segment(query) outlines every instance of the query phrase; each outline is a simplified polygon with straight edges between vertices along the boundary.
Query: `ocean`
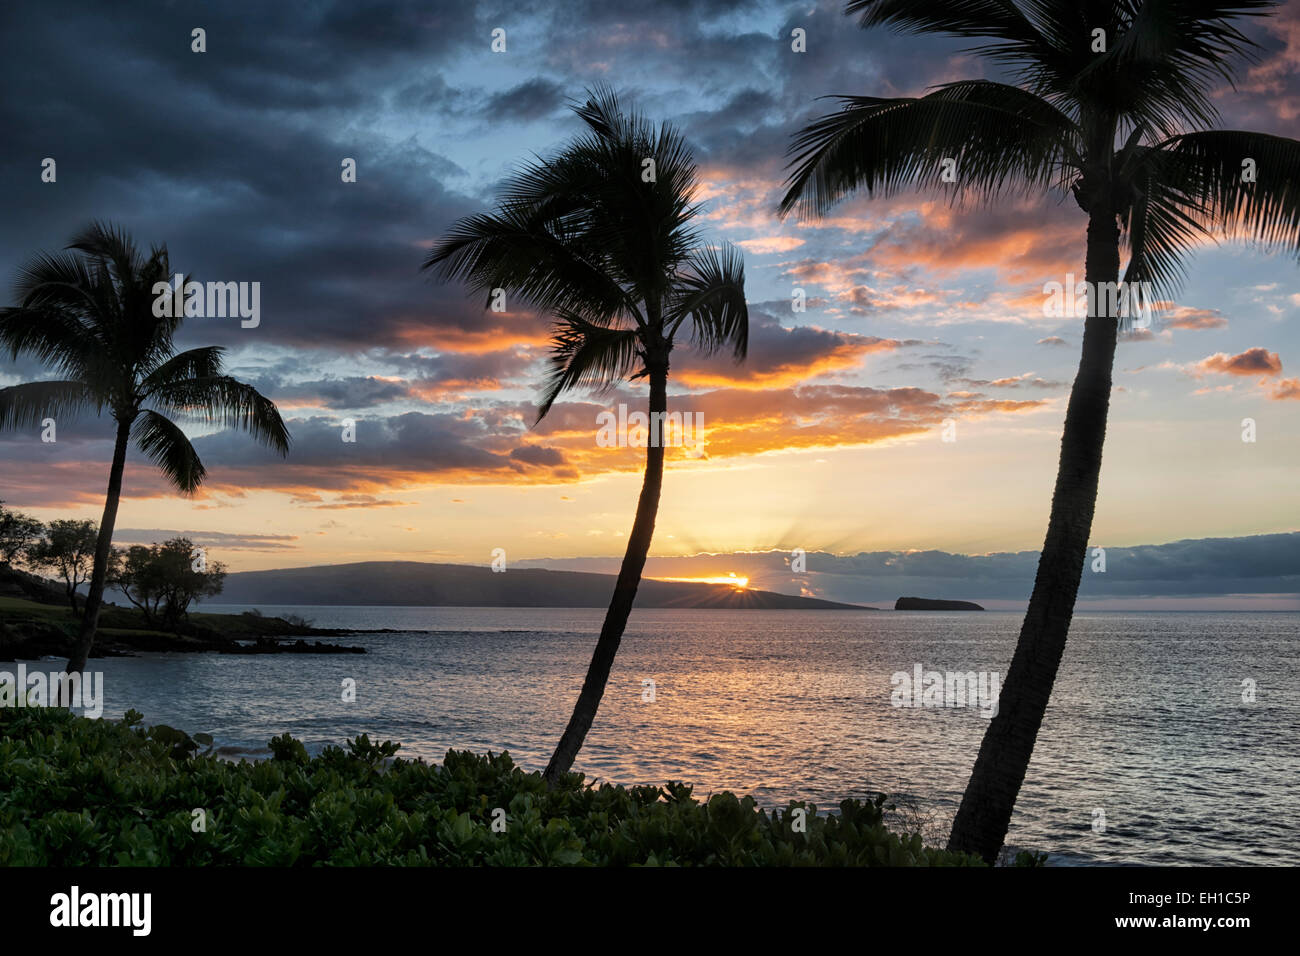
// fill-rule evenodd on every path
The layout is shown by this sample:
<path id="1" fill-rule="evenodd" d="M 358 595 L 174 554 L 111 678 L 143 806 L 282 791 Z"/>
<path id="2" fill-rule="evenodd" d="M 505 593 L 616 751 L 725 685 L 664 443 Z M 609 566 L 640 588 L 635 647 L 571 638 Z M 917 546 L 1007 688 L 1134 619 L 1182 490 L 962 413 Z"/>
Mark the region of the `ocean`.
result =
<path id="1" fill-rule="evenodd" d="M 803 611 L 636 610 L 632 616 L 599 715 L 574 768 L 597 780 L 628 784 L 688 781 L 698 797 L 722 790 L 752 794 L 766 807 L 806 799 L 826 811 L 846 798 L 886 791 L 899 807 L 897 820 L 919 826 L 931 843 L 943 843 L 988 720 L 978 706 L 900 706 L 896 674 L 934 671 L 1005 673 L 1018 633 L 1020 614 Z M 1300 615 L 1293 613 L 1087 613 L 1078 614 L 1008 838 L 1008 846 L 1050 853 L 1051 864 L 1159 865 L 1300 864 L 1300 772 Z M 261 606 L 264 614 L 300 614 L 322 627 L 389 628 L 403 631 L 338 639 L 367 648 L 365 656 L 150 654 L 90 662 L 104 673 L 106 717 L 137 708 L 148 721 L 212 734 L 226 754 L 263 757 L 270 737 L 289 732 L 315 751 L 361 733 L 402 743 L 400 755 L 438 761 L 448 749 L 507 751 L 527 770 L 543 768 L 576 699 L 604 612 L 597 609 L 544 609 Z M 236 612 L 243 606 L 204 604 L 204 611 Z M 344 701 L 347 680 L 355 680 L 355 701 Z"/>

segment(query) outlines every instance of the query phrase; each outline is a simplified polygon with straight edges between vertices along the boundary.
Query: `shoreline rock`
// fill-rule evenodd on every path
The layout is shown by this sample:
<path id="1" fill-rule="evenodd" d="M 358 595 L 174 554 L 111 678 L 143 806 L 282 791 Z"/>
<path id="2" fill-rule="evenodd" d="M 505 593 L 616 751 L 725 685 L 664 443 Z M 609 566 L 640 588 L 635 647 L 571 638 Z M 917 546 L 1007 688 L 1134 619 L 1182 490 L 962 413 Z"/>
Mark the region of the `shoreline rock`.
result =
<path id="1" fill-rule="evenodd" d="M 292 653 L 299 654 L 365 654 L 364 647 L 314 641 L 309 643 L 303 637 L 332 636 L 359 632 L 339 629 L 296 627 L 278 618 L 263 619 L 279 633 L 273 634 L 239 631 L 227 634 L 203 625 L 184 626 L 186 633 L 174 633 L 140 627 L 122 628 L 121 624 L 138 622 L 114 620 L 108 629 L 124 633 L 99 633 L 90 655 L 91 659 L 135 656 L 142 652 L 252 654 Z M 0 617 L 0 662 L 32 661 L 50 658 L 67 658 L 73 650 L 75 622 L 69 613 L 62 621 L 23 615 L 20 610 Z"/>
<path id="2" fill-rule="evenodd" d="M 894 610 L 899 611 L 932 611 L 936 610 L 949 611 L 981 611 L 985 610 L 982 606 L 973 602 L 954 600 L 930 599 L 914 597 L 899 597 L 896 602 Z"/>

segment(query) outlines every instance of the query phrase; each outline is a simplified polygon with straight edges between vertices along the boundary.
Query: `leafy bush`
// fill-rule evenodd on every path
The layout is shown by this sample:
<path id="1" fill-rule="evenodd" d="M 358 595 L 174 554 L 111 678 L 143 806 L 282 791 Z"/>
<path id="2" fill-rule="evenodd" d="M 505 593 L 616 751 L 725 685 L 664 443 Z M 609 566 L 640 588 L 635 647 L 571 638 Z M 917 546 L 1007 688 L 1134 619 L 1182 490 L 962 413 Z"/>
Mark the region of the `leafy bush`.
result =
<path id="1" fill-rule="evenodd" d="M 394 757 L 399 745 L 360 738 L 310 759 L 302 743 L 286 735 L 271 740 L 274 760 L 233 763 L 195 752 L 211 738 L 164 727 L 141 728 L 141 715 L 131 710 L 122 722 L 92 721 L 59 709 L 0 709 L 0 865 L 250 865 L 287 866 L 327 865 L 596 865 L 741 866 L 846 865 L 856 866 L 981 865 L 975 857 L 922 847 L 921 837 L 894 834 L 882 824 L 884 797 L 841 802 L 838 813 L 817 815 L 814 805 L 794 801 L 782 810 L 764 811 L 750 798 L 720 792 L 701 802 L 687 785 L 672 781 L 665 787 L 588 786 L 577 773 L 549 792 L 539 775 L 515 768 L 510 756 L 449 751 L 440 767 Z"/>
<path id="2" fill-rule="evenodd" d="M 1048 854 L 1025 850 L 1017 852 L 1014 858 L 1013 866 L 1020 867 L 1043 867 L 1047 865 Z"/>
<path id="3" fill-rule="evenodd" d="M 220 594 L 224 586 L 225 566 L 220 562 L 207 562 L 202 549 L 196 549 L 191 539 L 177 536 L 160 544 L 134 545 L 125 549 L 114 549 L 107 582 L 121 591 L 133 605 L 142 612 L 148 625 L 176 631 L 193 602 Z"/>

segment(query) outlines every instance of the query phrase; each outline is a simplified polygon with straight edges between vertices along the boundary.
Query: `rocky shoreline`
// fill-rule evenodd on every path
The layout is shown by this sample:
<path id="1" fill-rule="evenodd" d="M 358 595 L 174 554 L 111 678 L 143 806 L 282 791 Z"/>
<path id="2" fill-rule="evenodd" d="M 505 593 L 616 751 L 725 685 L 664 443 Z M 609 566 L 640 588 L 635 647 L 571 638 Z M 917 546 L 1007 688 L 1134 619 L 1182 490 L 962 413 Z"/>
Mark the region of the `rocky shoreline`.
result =
<path id="1" fill-rule="evenodd" d="M 144 652 L 248 654 L 292 653 L 305 654 L 366 654 L 364 647 L 317 641 L 307 642 L 303 637 L 252 635 L 245 639 L 221 636 L 209 637 L 140 630 L 127 633 L 99 634 L 90 654 L 90 658 L 129 657 Z M 27 619 L 23 620 L 0 620 L 0 661 L 37 660 L 50 657 L 67 658 L 72 650 L 74 636 L 62 623 Z M 311 636 L 340 634 L 356 632 L 312 630 Z"/>
<path id="2" fill-rule="evenodd" d="M 248 654 L 292 653 L 301 654 L 365 654 L 362 647 L 305 638 L 330 638 L 360 633 L 356 630 L 319 628 L 299 619 L 288 620 L 256 613 L 234 614 L 191 613 L 172 632 L 149 624 L 138 609 L 106 604 L 101 613 L 98 633 L 90 657 L 95 658 L 121 657 L 150 652 Z M 80 621 L 57 590 L 38 577 L 8 568 L 0 568 L 0 661 L 38 660 L 44 658 L 67 658 L 71 653 Z"/>

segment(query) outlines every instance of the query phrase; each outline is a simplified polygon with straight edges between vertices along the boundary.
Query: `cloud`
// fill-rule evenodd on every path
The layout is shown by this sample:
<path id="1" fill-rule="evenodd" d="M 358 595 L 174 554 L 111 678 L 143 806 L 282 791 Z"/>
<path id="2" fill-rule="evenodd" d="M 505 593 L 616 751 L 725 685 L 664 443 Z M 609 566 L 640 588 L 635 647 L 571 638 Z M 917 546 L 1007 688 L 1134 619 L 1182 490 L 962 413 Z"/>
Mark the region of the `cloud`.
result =
<path id="1" fill-rule="evenodd" d="M 115 546 L 124 546 L 134 544 L 152 544 L 179 537 L 189 538 L 196 546 L 214 550 L 251 551 L 297 551 L 298 535 L 278 534 L 250 534 L 210 531 L 116 528 L 113 537 Z"/>
<path id="2" fill-rule="evenodd" d="M 1268 389 L 1268 397 L 1272 400 L 1280 401 L 1287 400 L 1300 400 L 1300 377 L 1279 380 Z"/>
<path id="3" fill-rule="evenodd" d="M 1219 352 L 1199 361 L 1195 366 L 1195 370 L 1202 373 L 1212 373 L 1242 376 L 1254 376 L 1259 375 L 1270 376 L 1280 374 L 1283 368 L 1278 354 L 1256 346 L 1236 355 Z"/>
<path id="4" fill-rule="evenodd" d="M 962 555 L 938 550 L 861 552 L 854 555 L 807 549 L 805 573 L 791 573 L 789 547 L 773 550 L 649 558 L 645 573 L 651 577 L 694 577 L 734 573 L 749 577 L 751 587 L 815 596 L 839 601 L 890 606 L 896 597 L 907 595 L 978 601 L 1025 602 L 1031 590 L 1038 559 L 1038 551 Z M 1106 574 L 1085 572 L 1080 586 L 1080 602 L 1142 597 L 1202 598 L 1217 596 L 1260 595 L 1294 597 L 1300 590 L 1300 532 L 1228 538 L 1206 538 L 1132 547 L 1105 547 Z M 519 564 L 573 570 L 616 571 L 616 558 L 525 560 Z"/>
<path id="5" fill-rule="evenodd" d="M 1264 41 L 1264 51 L 1257 62 L 1248 69 L 1235 94 L 1225 93 L 1222 97 L 1247 116 L 1250 121 L 1235 128 L 1256 128 L 1285 135 L 1293 133 L 1296 118 L 1300 118 L 1300 13 L 1293 4 L 1283 4 L 1251 32 Z"/>
<path id="6" fill-rule="evenodd" d="M 512 459 L 534 465 L 557 466 L 564 464 L 565 460 L 563 453 L 557 448 L 534 445 L 522 445 L 511 450 L 510 455 Z"/>
<path id="7" fill-rule="evenodd" d="M 756 239 L 742 240 L 735 243 L 749 252 L 757 254 L 766 254 L 782 252 L 787 252 L 805 244 L 805 240 L 794 237 L 775 236 Z"/>
<path id="8" fill-rule="evenodd" d="M 674 359 L 673 381 L 694 388 L 727 386 L 757 389 L 788 386 L 833 373 L 850 371 L 859 368 L 867 357 L 924 344 L 919 340 L 898 340 L 823 329 L 812 325 L 784 326 L 772 316 L 751 307 L 747 358 L 738 364 L 727 354 L 702 356 L 686 347 Z"/>
<path id="9" fill-rule="evenodd" d="M 363 494 L 344 494 L 328 502 L 314 503 L 310 506 L 320 510 L 342 510 L 399 507 L 411 505 L 415 502 L 404 502 L 396 500 L 379 498 L 373 495 Z"/>
<path id="10" fill-rule="evenodd" d="M 1009 376 L 992 380 L 961 378 L 950 379 L 951 382 L 977 388 L 993 388 L 1016 389 L 1024 387 L 1051 390 L 1066 387 L 1066 382 L 1046 380 L 1036 375 L 1032 372 L 1027 372 L 1016 376 Z"/>
<path id="11" fill-rule="evenodd" d="M 354 377 L 342 379 L 324 379 L 294 384 L 264 391 L 283 408 L 303 405 L 336 409 L 360 409 L 388 403 L 409 396 L 411 389 L 405 382 L 385 380 L 371 376 L 365 377 Z"/>
<path id="12" fill-rule="evenodd" d="M 1219 310 L 1209 309 L 1196 309 L 1183 306 L 1179 306 L 1170 311 L 1170 316 L 1164 323 L 1166 328 L 1175 329 L 1198 330 L 1224 328 L 1228 327 L 1228 321 Z"/>
<path id="13" fill-rule="evenodd" d="M 484 113 L 494 123 L 505 121 L 525 121 L 543 117 L 560 109 L 565 99 L 565 90 L 558 82 L 541 77 L 534 77 L 509 89 L 493 95 L 488 99 L 484 107 Z"/>
<path id="14" fill-rule="evenodd" d="M 465 483 L 514 484 L 566 483 L 603 474 L 640 471 L 644 456 L 637 448 L 604 448 L 597 445 L 598 416 L 607 406 L 575 399 L 558 403 L 547 417 L 531 428 L 537 409 L 529 402 L 490 402 L 455 411 L 355 415 L 355 441 L 344 441 L 343 416 L 312 416 L 287 420 L 294 444 L 285 459 L 230 429 L 192 439 L 209 472 L 196 501 L 211 504 L 261 491 L 282 492 L 298 507 L 337 510 L 396 507 L 406 503 L 391 496 L 398 489 Z M 931 430 L 948 418 L 1024 413 L 1046 406 L 1045 400 L 987 400 L 975 395 L 941 396 L 915 387 L 876 388 L 833 384 L 770 385 L 757 390 L 748 383 L 670 397 L 670 410 L 704 417 L 701 442 L 668 451 L 670 460 L 734 458 L 767 453 L 865 445 Z M 102 485 L 86 481 L 87 474 L 105 474 L 112 452 L 106 424 L 95 421 L 85 437 L 46 445 L 29 437 L 5 439 L 6 453 L 0 464 L 0 483 L 15 506 L 76 506 L 102 503 Z M 177 496 L 153 465 L 130 452 L 122 495 L 134 499 Z M 614 391 L 609 406 L 645 407 L 644 390 Z"/>

